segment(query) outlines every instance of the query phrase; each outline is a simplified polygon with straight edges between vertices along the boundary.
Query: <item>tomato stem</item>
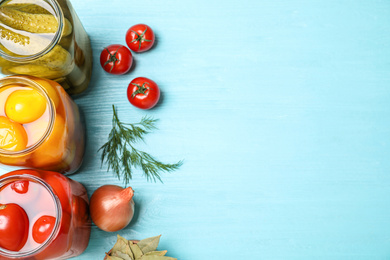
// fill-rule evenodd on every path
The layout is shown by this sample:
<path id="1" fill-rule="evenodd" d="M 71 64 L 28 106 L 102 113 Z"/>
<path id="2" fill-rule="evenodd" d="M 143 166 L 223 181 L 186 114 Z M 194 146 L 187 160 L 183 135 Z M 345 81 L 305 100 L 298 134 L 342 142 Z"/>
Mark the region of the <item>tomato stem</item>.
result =
<path id="1" fill-rule="evenodd" d="M 108 63 L 112 62 L 114 64 L 111 67 L 110 72 L 112 71 L 115 65 L 115 63 L 119 61 L 120 60 L 116 57 L 117 53 L 121 47 L 119 47 L 115 52 L 114 54 L 111 54 L 109 50 L 106 48 L 104 49 L 108 52 L 109 56 L 109 58 L 104 64 L 105 67 Z"/>
<path id="2" fill-rule="evenodd" d="M 8 206 L 4 204 L 0 204 L 0 210 L 2 210 L 6 208 Z"/>
<path id="3" fill-rule="evenodd" d="M 137 90 L 133 92 L 133 95 L 132 93 L 131 98 L 134 98 L 137 94 L 141 94 L 146 95 L 146 90 L 147 92 L 150 88 L 149 83 L 147 82 L 145 82 L 141 85 L 140 85 L 136 83 L 131 83 L 132 85 L 137 86 Z M 149 86 L 144 86 L 147 84 Z"/>
<path id="4" fill-rule="evenodd" d="M 141 49 L 141 47 L 143 41 L 150 42 L 153 40 L 149 40 L 145 38 L 145 34 L 147 30 L 147 28 L 140 34 L 139 35 L 136 31 L 132 30 L 131 30 L 137 37 L 131 41 L 131 43 L 136 42 L 138 41 L 139 43 L 138 51 L 139 50 Z"/>

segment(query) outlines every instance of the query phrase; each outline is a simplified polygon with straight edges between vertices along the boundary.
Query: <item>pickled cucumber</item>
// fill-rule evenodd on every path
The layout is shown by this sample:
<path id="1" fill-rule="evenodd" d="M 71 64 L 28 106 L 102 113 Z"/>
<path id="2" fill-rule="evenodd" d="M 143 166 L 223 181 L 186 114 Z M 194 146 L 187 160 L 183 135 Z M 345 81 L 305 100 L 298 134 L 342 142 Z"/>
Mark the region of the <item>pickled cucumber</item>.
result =
<path id="1" fill-rule="evenodd" d="M 15 43 L 17 43 L 24 46 L 29 44 L 30 42 L 30 37 L 22 35 L 7 29 L 0 25 L 0 36 L 3 41 L 3 39 L 7 40 L 12 41 Z"/>
<path id="2" fill-rule="evenodd" d="M 69 52 L 64 49 L 60 46 L 56 45 L 50 52 L 38 59 L 33 61 L 28 64 L 16 66 L 8 68 L 8 71 L 14 74 L 23 74 L 52 79 L 58 78 L 66 75 L 70 73 L 73 68 L 72 62 L 72 58 Z"/>
<path id="3" fill-rule="evenodd" d="M 43 78 L 51 79 L 55 79 L 62 76 L 65 72 L 60 70 L 60 71 L 51 70 L 49 69 L 45 66 L 30 64 L 25 64 L 27 65 L 22 65 L 14 67 L 8 69 L 8 71 L 14 74 L 30 75 Z"/>
<path id="4" fill-rule="evenodd" d="M 12 3 L 14 4 L 10 4 L 4 5 L 8 8 L 16 9 L 17 10 L 28 13 L 35 14 L 51 14 L 48 10 L 36 4 L 18 3 Z"/>
<path id="5" fill-rule="evenodd" d="M 72 58 L 69 52 L 57 44 L 52 50 L 40 58 L 39 58 L 31 63 L 41 65 L 46 65 L 49 67 L 54 69 L 59 68 L 65 67 L 71 63 Z"/>
<path id="6" fill-rule="evenodd" d="M 55 16 L 48 14 L 35 14 L 24 12 L 14 9 L 6 7 L 0 7 L 0 22 L 7 26 L 18 30 L 22 30 L 33 33 L 55 33 L 58 28 L 58 22 Z M 68 19 L 65 18 L 64 27 L 62 36 L 68 36 L 72 31 L 72 26 Z"/>

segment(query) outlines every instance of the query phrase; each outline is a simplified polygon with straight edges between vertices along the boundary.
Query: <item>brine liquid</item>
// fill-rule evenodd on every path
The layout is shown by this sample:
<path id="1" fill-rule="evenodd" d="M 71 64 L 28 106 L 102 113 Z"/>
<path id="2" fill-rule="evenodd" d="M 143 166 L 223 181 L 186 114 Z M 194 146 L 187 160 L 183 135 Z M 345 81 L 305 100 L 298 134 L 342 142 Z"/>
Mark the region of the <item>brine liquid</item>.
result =
<path id="1" fill-rule="evenodd" d="M 25 245 L 19 252 L 23 252 L 32 250 L 42 245 L 35 242 L 32 236 L 32 231 L 33 225 L 40 217 L 45 215 L 50 216 L 56 217 L 55 203 L 48 190 L 43 186 L 41 184 L 29 181 L 28 191 L 26 193 L 22 194 L 15 192 L 11 187 L 12 182 L 0 190 L 0 204 L 6 204 L 13 203 L 17 204 L 24 209 L 28 216 L 29 222 L 29 233 L 27 241 Z"/>
<path id="2" fill-rule="evenodd" d="M 35 144 L 42 138 L 46 131 L 49 125 L 50 121 L 50 116 L 49 107 L 46 103 L 46 109 L 42 116 L 41 116 L 36 120 L 30 123 L 21 124 L 25 130 L 27 134 L 27 148 Z M 30 87 L 13 85 L 14 86 L 4 88 L 4 90 L 0 88 L 0 116 L 7 117 L 5 110 L 5 105 L 10 94 L 17 90 L 34 90 Z"/>
<path id="3" fill-rule="evenodd" d="M 55 32 L 47 31 L 49 32 L 33 32 L 26 26 L 22 26 L 23 23 L 32 25 L 33 27 L 37 20 L 38 19 L 30 19 L 33 15 L 38 14 L 51 15 L 55 18 L 55 13 L 51 5 L 43 0 L 34 0 L 32 4 L 27 1 L 13 0 L 3 2 L 0 6 L 0 48 L 6 53 L 17 56 L 30 56 L 39 53 L 47 48 L 51 43 L 55 36 Z M 9 14 L 15 11 L 24 15 L 22 16 L 13 16 Z"/>

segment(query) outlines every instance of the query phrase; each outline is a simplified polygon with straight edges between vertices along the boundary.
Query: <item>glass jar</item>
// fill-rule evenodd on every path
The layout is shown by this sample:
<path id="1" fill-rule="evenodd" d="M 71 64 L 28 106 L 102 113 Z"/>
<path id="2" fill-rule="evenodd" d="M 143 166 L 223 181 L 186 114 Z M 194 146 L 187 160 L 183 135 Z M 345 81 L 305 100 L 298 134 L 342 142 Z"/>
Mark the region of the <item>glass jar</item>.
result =
<path id="1" fill-rule="evenodd" d="M 60 83 L 66 90 L 70 94 L 78 94 L 84 91 L 88 86 L 91 77 L 92 67 L 92 51 L 89 38 L 71 4 L 68 0 L 0 0 L 0 62 L 1 72 L 5 75 L 30 75 L 54 80 Z"/>
<path id="2" fill-rule="evenodd" d="M 0 213 L 7 216 L 7 213 L 1 213 L 2 210 L 11 204 L 15 204 L 22 208 L 28 217 L 28 222 L 20 232 L 9 234 L 9 236 L 16 238 L 17 244 L 6 245 L 6 237 L 0 237 L 0 259 L 65 259 L 79 255 L 87 248 L 89 241 L 91 226 L 91 222 L 88 210 L 89 201 L 86 190 L 82 184 L 70 179 L 59 173 L 47 171 L 35 170 L 18 170 L 5 174 L 0 177 L 0 205 L 2 206 Z M 42 228 L 48 232 L 42 234 Z M 19 248 L 18 250 L 10 248 L 10 246 Z M 23 239 L 18 240 L 19 236 L 23 236 Z M 42 222 L 43 218 L 47 220 Z"/>
<path id="3" fill-rule="evenodd" d="M 0 163 L 5 165 L 16 166 L 23 168 L 34 168 L 72 174 L 79 168 L 83 159 L 85 144 L 84 128 L 78 107 L 70 97 L 57 82 L 30 76 L 11 76 L 0 79 Z"/>

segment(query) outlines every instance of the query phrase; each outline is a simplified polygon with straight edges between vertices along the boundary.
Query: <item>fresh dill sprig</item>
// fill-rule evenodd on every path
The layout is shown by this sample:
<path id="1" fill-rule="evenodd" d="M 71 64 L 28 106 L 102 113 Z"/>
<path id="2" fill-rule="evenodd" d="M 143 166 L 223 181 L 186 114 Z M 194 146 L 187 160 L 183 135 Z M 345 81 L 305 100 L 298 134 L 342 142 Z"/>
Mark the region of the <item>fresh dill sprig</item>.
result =
<path id="1" fill-rule="evenodd" d="M 160 172 L 169 172 L 178 169 L 182 164 L 182 160 L 174 164 L 165 164 L 155 159 L 154 157 L 147 153 L 139 150 L 134 147 L 134 143 L 140 141 L 144 141 L 144 135 L 156 129 L 155 124 L 157 120 L 147 116 L 143 117 L 140 122 L 131 124 L 127 123 L 122 123 L 119 119 L 114 105 L 112 105 L 113 110 L 112 129 L 108 136 L 108 140 L 104 145 L 100 147 L 99 151 L 102 150 L 101 160 L 102 164 L 107 162 L 108 168 L 108 172 L 111 168 L 120 180 L 122 176 L 126 186 L 132 178 L 134 168 L 141 169 L 148 181 L 154 181 L 158 180 L 161 182 Z"/>

